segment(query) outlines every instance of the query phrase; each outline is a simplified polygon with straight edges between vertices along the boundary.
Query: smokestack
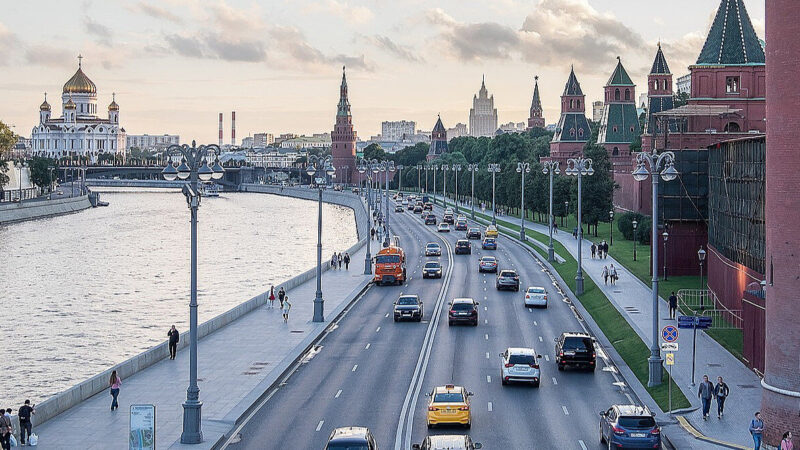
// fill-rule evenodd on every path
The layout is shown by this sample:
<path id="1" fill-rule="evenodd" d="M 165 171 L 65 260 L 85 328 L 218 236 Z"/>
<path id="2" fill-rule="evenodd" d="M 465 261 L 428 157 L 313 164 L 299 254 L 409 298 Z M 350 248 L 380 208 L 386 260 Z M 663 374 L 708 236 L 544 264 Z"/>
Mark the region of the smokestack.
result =
<path id="1" fill-rule="evenodd" d="M 223 144 L 223 113 L 219 113 L 219 135 L 218 140 L 220 148 Z"/>
<path id="2" fill-rule="evenodd" d="M 235 111 L 232 111 L 231 124 L 231 145 L 235 146 L 236 144 L 236 137 L 235 116 Z"/>

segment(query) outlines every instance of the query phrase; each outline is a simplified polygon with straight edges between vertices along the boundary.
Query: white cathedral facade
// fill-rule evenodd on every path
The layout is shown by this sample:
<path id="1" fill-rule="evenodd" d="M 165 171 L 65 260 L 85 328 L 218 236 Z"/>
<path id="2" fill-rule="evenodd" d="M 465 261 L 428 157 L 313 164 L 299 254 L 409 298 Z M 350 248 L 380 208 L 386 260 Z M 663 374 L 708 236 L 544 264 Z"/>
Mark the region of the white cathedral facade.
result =
<path id="1" fill-rule="evenodd" d="M 113 97 L 108 107 L 107 119 L 97 116 L 97 86 L 82 72 L 81 57 L 79 57 L 79 67 L 75 74 L 64 84 L 62 92 L 62 116 L 54 119 L 51 115 L 51 107 L 46 98 L 40 107 L 40 123 L 32 129 L 31 140 L 31 151 L 34 155 L 56 158 L 75 156 L 89 157 L 91 162 L 96 162 L 101 154 L 115 154 L 124 157 L 126 150 L 126 141 L 125 130 L 119 125 L 119 106 Z"/>

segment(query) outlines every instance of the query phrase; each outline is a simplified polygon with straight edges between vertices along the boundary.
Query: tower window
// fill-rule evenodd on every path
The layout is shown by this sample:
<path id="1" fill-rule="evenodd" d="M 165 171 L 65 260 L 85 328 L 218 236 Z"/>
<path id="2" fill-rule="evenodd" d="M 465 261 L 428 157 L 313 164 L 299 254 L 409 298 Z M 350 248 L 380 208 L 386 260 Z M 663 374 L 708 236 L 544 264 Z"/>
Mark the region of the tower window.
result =
<path id="1" fill-rule="evenodd" d="M 612 156 L 616 156 L 619 155 L 619 148 L 615 146 L 612 151 Z"/>
<path id="2" fill-rule="evenodd" d="M 572 99 L 570 99 L 569 107 L 572 108 L 574 107 L 574 100 Z"/>
<path id="3" fill-rule="evenodd" d="M 580 108 L 581 106 L 581 102 L 580 100 L 576 100 L 577 108 Z"/>
<path id="4" fill-rule="evenodd" d="M 733 76 L 729 77 L 726 77 L 726 92 L 729 93 L 738 93 L 739 91 L 739 77 Z"/>
<path id="5" fill-rule="evenodd" d="M 631 90 L 627 89 L 625 91 L 625 100 L 628 101 L 630 100 L 630 91 Z"/>
<path id="6" fill-rule="evenodd" d="M 620 99 L 620 90 L 617 88 L 614 93 L 614 99 L 617 101 L 621 100 Z"/>
<path id="7" fill-rule="evenodd" d="M 582 128 L 578 130 L 578 133 L 580 137 L 583 137 L 584 133 L 583 129 Z"/>
<path id="8" fill-rule="evenodd" d="M 617 133 L 616 132 L 618 131 L 618 127 L 617 126 L 613 126 L 613 132 Z"/>
<path id="9" fill-rule="evenodd" d="M 576 129 L 572 128 L 570 130 L 570 136 L 575 136 L 575 130 Z"/>

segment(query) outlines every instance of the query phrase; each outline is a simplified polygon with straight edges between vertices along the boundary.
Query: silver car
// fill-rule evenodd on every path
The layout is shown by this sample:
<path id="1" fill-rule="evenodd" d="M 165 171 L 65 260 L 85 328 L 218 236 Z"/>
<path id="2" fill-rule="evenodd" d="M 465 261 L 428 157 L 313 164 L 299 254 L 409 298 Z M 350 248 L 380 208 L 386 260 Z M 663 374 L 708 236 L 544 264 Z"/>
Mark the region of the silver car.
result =
<path id="1" fill-rule="evenodd" d="M 439 244 L 435 243 L 430 243 L 426 244 L 425 252 L 425 256 L 441 256 L 441 248 Z"/>
<path id="2" fill-rule="evenodd" d="M 534 387 L 539 387 L 540 381 L 540 370 L 538 360 L 542 356 L 536 354 L 533 348 L 508 348 L 505 352 L 500 353 L 501 363 L 501 381 L 503 385 L 513 382 L 519 382 L 532 383 Z"/>

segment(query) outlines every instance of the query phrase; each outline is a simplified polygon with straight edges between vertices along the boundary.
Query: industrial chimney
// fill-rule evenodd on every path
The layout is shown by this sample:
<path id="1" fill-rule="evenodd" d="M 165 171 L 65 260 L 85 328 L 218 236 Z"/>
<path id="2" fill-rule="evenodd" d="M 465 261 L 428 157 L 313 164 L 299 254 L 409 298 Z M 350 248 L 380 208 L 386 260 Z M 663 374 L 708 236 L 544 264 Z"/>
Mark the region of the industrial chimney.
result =
<path id="1" fill-rule="evenodd" d="M 236 145 L 236 137 L 235 116 L 235 111 L 232 111 L 231 124 L 231 145 L 234 146 Z"/>
<path id="2" fill-rule="evenodd" d="M 220 148 L 223 144 L 223 113 L 219 113 L 219 134 L 218 141 Z"/>

